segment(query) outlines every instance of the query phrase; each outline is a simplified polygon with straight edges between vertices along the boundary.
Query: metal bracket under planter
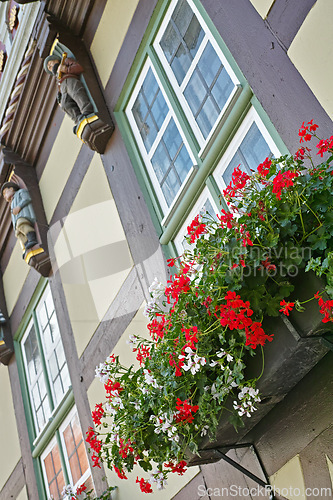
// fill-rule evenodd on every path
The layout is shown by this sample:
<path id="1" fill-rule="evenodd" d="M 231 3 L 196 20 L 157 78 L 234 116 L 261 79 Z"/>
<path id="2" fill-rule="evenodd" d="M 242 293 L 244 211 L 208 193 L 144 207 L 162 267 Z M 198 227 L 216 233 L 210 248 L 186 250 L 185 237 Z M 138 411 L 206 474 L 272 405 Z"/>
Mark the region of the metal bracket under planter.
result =
<path id="1" fill-rule="evenodd" d="M 265 491 L 270 490 L 269 500 L 274 500 L 274 494 L 269 481 L 268 477 L 255 447 L 253 444 L 243 444 L 235 445 L 231 447 L 224 447 L 212 448 L 205 450 L 199 450 L 200 457 L 197 456 L 197 460 L 194 459 L 192 463 L 188 463 L 190 466 L 207 464 L 216 462 L 222 460 L 226 461 L 230 465 L 265 489 Z M 227 452 L 231 450 L 242 449 L 245 448 L 250 449 L 254 452 L 262 473 L 265 479 L 263 480 L 227 455 Z"/>

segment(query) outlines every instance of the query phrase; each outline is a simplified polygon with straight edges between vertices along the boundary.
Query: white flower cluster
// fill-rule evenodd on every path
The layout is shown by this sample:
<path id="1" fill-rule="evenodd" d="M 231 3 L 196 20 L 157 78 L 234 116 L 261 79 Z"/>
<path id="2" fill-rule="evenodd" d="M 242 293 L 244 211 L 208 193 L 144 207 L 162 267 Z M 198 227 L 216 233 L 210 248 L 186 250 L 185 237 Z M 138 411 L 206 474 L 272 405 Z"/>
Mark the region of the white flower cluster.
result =
<path id="1" fill-rule="evenodd" d="M 168 483 L 167 482 L 164 473 L 156 469 L 150 476 L 150 478 L 148 481 L 151 485 L 155 484 L 157 485 L 157 489 L 160 490 L 165 489 Z"/>
<path id="2" fill-rule="evenodd" d="M 227 353 L 223 350 L 220 350 L 215 353 L 218 358 L 224 358 L 222 357 L 226 356 L 226 361 L 229 363 L 234 360 L 233 356 Z M 209 363 L 209 366 L 213 367 L 217 365 L 221 365 L 220 366 L 223 371 L 225 369 L 224 365 L 221 362 L 213 360 Z"/>
<path id="3" fill-rule="evenodd" d="M 104 363 L 100 363 L 100 365 L 95 367 L 95 377 L 99 378 L 102 383 L 106 384 L 109 378 L 109 376 L 112 370 L 110 364 L 112 361 L 111 357 L 108 357 Z"/>
<path id="4" fill-rule="evenodd" d="M 144 310 L 143 315 L 149 319 L 151 315 L 155 308 L 157 302 L 164 294 L 165 289 L 165 285 L 163 285 L 155 276 L 154 280 L 150 286 L 148 290 L 152 298 L 152 300 L 147 303 Z"/>
<path id="5" fill-rule="evenodd" d="M 61 494 L 63 498 L 63 499 L 70 498 L 75 495 L 72 487 L 71 485 L 65 485 L 63 489 Z"/>
<path id="6" fill-rule="evenodd" d="M 239 402 L 235 401 L 233 402 L 233 406 L 236 411 L 237 409 L 239 416 L 243 416 L 245 413 L 247 417 L 251 417 L 251 413 L 257 409 L 254 405 L 255 402 L 260 402 L 261 400 L 258 395 L 259 389 L 255 390 L 254 388 L 250 387 L 243 387 L 238 395 Z"/>
<path id="7" fill-rule="evenodd" d="M 155 378 L 150 374 L 149 370 L 145 369 L 143 371 L 145 379 L 146 384 L 151 385 L 153 386 L 151 387 L 162 389 L 162 387 L 158 385 L 158 384 Z"/>
<path id="8" fill-rule="evenodd" d="M 129 339 L 125 342 L 131 347 L 133 347 L 131 348 L 136 347 L 139 341 L 139 337 L 138 337 L 135 335 L 129 335 Z"/>
<path id="9" fill-rule="evenodd" d="M 202 365 L 203 367 L 206 363 L 206 359 L 203 357 L 199 357 L 190 347 L 186 347 L 184 351 L 188 354 L 186 355 L 179 355 L 178 357 L 181 361 L 182 359 L 184 363 L 185 364 L 181 367 L 186 371 L 190 370 L 193 376 L 194 375 L 201 369 Z"/>
<path id="10" fill-rule="evenodd" d="M 169 440 L 179 442 L 179 436 L 177 433 L 177 428 L 173 423 L 174 415 L 171 417 L 168 416 L 167 413 L 160 415 L 151 415 L 149 420 L 155 420 L 154 424 L 155 428 L 154 433 L 158 434 L 162 433 L 167 434 Z"/>
<path id="11" fill-rule="evenodd" d="M 115 424 L 116 423 L 112 422 L 108 425 L 108 437 L 110 438 L 111 442 L 114 442 L 118 445 L 116 446 L 120 446 L 120 436 L 119 434 L 120 426 Z"/>

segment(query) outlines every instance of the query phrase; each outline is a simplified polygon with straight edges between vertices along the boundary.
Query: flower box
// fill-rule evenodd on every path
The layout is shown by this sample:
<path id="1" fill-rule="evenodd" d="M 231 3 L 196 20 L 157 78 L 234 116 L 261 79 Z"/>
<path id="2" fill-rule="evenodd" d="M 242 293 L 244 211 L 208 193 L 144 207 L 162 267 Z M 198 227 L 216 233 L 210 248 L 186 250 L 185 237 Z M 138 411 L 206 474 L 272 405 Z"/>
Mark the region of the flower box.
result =
<path id="1" fill-rule="evenodd" d="M 281 314 L 279 317 L 266 317 L 263 322 L 263 326 L 266 333 L 275 335 L 273 341 L 264 345 L 263 350 L 265 367 L 262 375 L 256 385 L 262 397 L 256 412 L 252 413 L 251 418 L 244 419 L 244 426 L 236 432 L 228 417 L 228 412 L 224 411 L 221 417 L 216 438 L 213 442 L 203 438 L 199 446 L 199 455 L 189 454 L 188 465 L 200 465 L 220 460 L 220 454 L 215 450 L 219 448 L 228 449 L 238 444 L 255 425 L 258 425 L 268 412 L 287 395 L 290 390 L 312 369 L 329 350 L 322 341 L 324 335 L 333 333 L 333 322 L 323 323 L 323 316 L 319 311 L 317 302 L 310 301 L 303 312 L 291 311 L 289 318 Z M 311 271 L 306 273 L 302 270 L 292 281 L 295 288 L 291 298 L 296 297 L 302 300 L 306 300 L 318 291 L 323 291 L 325 287 L 325 282 Z M 248 357 L 245 375 L 247 379 L 259 377 L 262 369 L 262 355 L 259 351 L 255 357 Z M 228 399 L 227 408 L 231 410 L 234 397 Z"/>

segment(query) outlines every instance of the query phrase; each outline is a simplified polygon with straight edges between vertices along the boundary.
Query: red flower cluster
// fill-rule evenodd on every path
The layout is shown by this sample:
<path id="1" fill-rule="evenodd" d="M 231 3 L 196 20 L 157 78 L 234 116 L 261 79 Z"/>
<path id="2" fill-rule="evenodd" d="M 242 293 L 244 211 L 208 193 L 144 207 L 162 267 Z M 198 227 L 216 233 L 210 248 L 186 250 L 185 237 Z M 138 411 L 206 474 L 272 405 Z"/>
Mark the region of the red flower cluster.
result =
<path id="1" fill-rule="evenodd" d="M 311 132 L 315 132 L 319 125 L 313 124 L 313 120 L 312 120 L 307 123 L 307 125 L 304 125 L 304 121 L 302 124 L 299 130 L 300 143 L 310 141 L 312 136 Z"/>
<path id="2" fill-rule="evenodd" d="M 264 260 L 266 261 L 261 261 L 261 263 L 265 269 L 266 269 L 268 273 L 271 271 L 275 271 L 276 269 L 276 265 L 275 265 L 270 262 L 268 257 Z M 258 269 L 261 270 L 261 267 Z"/>
<path id="3" fill-rule="evenodd" d="M 134 450 L 129 439 L 128 440 L 125 444 L 124 441 L 122 438 L 120 438 L 119 443 L 119 454 L 120 454 L 122 458 L 127 458 L 128 454 L 130 453 L 134 453 Z"/>
<path id="4" fill-rule="evenodd" d="M 270 168 L 272 164 L 272 161 L 267 157 L 264 161 L 263 163 L 259 164 L 259 166 L 257 168 L 258 173 L 264 177 L 265 177 L 268 175 Z"/>
<path id="5" fill-rule="evenodd" d="M 107 383 L 104 385 L 106 393 L 106 397 L 108 398 L 119 397 L 120 392 L 123 391 L 123 388 L 122 388 L 120 383 L 116 381 L 112 381 L 110 378 Z"/>
<path id="6" fill-rule="evenodd" d="M 318 148 L 318 150 L 317 154 L 319 154 L 322 158 L 323 156 L 323 154 L 329 150 L 332 152 L 333 148 L 333 136 L 332 136 L 328 139 L 324 140 L 320 140 L 316 147 Z"/>
<path id="7" fill-rule="evenodd" d="M 320 308 L 320 313 L 324 315 L 324 319 L 321 321 L 325 323 L 333 321 L 333 300 L 329 300 L 325 301 L 323 299 L 320 295 L 319 291 L 313 296 L 318 299 L 318 304 Z"/>
<path id="8" fill-rule="evenodd" d="M 164 464 L 165 467 L 167 467 L 171 468 L 171 472 L 173 473 L 177 473 L 179 475 L 183 475 L 186 471 L 185 466 L 186 468 L 187 462 L 183 460 L 178 463 L 179 464 L 174 465 L 173 462 L 170 461 L 170 462 Z"/>
<path id="9" fill-rule="evenodd" d="M 174 359 L 172 354 L 170 354 L 169 357 L 169 362 L 170 366 L 174 366 L 175 368 L 175 377 L 182 376 L 182 373 L 181 368 L 184 364 L 182 360 L 179 360 L 178 363 Z M 173 354 L 176 355 L 175 351 Z"/>
<path id="10" fill-rule="evenodd" d="M 199 222 L 199 215 L 197 215 L 193 220 L 191 224 L 187 228 L 188 234 L 190 238 L 191 243 L 194 243 L 197 238 L 202 234 L 206 232 L 206 224 Z"/>
<path id="11" fill-rule="evenodd" d="M 250 178 L 250 176 L 245 172 L 241 170 L 240 165 L 234 169 L 232 176 L 232 180 L 235 190 L 244 188 L 246 184 L 246 183 Z"/>
<path id="12" fill-rule="evenodd" d="M 81 486 L 77 487 L 76 492 L 76 494 L 77 496 L 83 493 L 83 492 L 87 490 L 87 486 L 83 483 Z"/>
<path id="13" fill-rule="evenodd" d="M 190 290 L 190 286 L 191 279 L 185 274 L 192 268 L 189 266 L 185 266 L 180 275 L 176 275 L 167 282 L 170 286 L 167 286 L 165 290 L 165 294 L 167 298 L 167 301 L 170 305 L 170 295 L 177 303 L 180 293 L 186 293 Z"/>
<path id="14" fill-rule="evenodd" d="M 277 199 L 281 200 L 281 192 L 283 188 L 293 186 L 294 184 L 292 180 L 300 175 L 296 172 L 293 172 L 289 170 L 285 172 L 281 173 L 280 171 L 273 180 L 273 188 L 272 192 L 276 195 Z"/>
<path id="15" fill-rule="evenodd" d="M 250 177 L 247 173 L 242 171 L 240 167 L 240 165 L 234 169 L 234 171 L 232 175 L 232 180 L 225 190 L 224 189 L 223 194 L 229 205 L 230 202 L 236 195 L 237 194 L 241 195 L 241 193 L 237 193 L 237 190 L 241 190 L 245 187 L 247 182 L 250 178 Z"/>
<path id="16" fill-rule="evenodd" d="M 124 469 L 119 469 L 115 466 L 113 467 L 115 471 L 120 479 L 128 479 L 123 470 Z"/>
<path id="17" fill-rule="evenodd" d="M 101 418 L 103 418 L 105 414 L 104 410 L 102 406 L 102 403 L 95 405 L 95 409 L 96 410 L 92 411 L 92 418 L 96 426 L 97 425 L 101 425 Z"/>
<path id="18" fill-rule="evenodd" d="M 136 359 L 139 361 L 140 365 L 141 366 L 144 362 L 145 359 L 150 357 L 150 347 L 143 345 L 142 344 L 139 348 L 135 348 L 134 347 L 133 352 L 137 352 Z"/>
<path id="19" fill-rule="evenodd" d="M 194 344 L 198 342 L 197 333 L 198 335 L 198 328 L 195 326 L 193 326 L 189 328 L 182 327 L 181 332 L 185 333 L 186 343 L 182 348 L 182 353 L 183 353 L 186 347 L 190 347 L 192 349 L 196 349 L 196 345 Z"/>
<path id="20" fill-rule="evenodd" d="M 170 322 L 165 317 L 165 315 L 160 315 L 158 316 L 162 319 L 160 321 L 157 319 L 153 319 L 147 326 L 148 329 L 153 340 L 155 340 L 159 338 L 163 339 L 165 334 L 167 333 L 167 330 L 170 326 Z"/>
<path id="21" fill-rule="evenodd" d="M 198 404 L 194 406 L 190 405 L 187 400 L 182 401 L 181 399 L 177 398 L 177 402 L 176 407 L 177 413 L 176 413 L 174 418 L 177 423 L 182 422 L 188 423 L 192 423 L 195 417 L 191 414 L 196 412 L 199 408 Z"/>
<path id="22" fill-rule="evenodd" d="M 251 246 L 253 246 L 253 243 L 251 239 L 250 240 L 250 235 L 249 231 L 246 231 L 244 235 L 243 241 L 242 242 L 242 246 L 245 247 L 248 245 Z"/>
<path id="23" fill-rule="evenodd" d="M 87 436 L 86 441 L 90 446 L 97 454 L 100 453 L 102 445 L 102 442 L 97 439 L 97 434 L 93 428 L 91 427 L 89 427 L 87 432 L 86 434 Z"/>
<path id="24" fill-rule="evenodd" d="M 284 300 L 280 302 L 280 304 L 282 307 L 279 311 L 288 316 L 289 316 L 289 313 L 293 308 L 295 304 L 292 302 L 287 302 Z"/>
<path id="25" fill-rule="evenodd" d="M 272 341 L 273 335 L 266 335 L 262 328 L 262 324 L 258 322 L 252 322 L 251 315 L 252 317 L 253 312 L 250 308 L 250 304 L 248 301 L 244 302 L 236 292 L 228 291 L 226 296 L 224 298 L 228 304 L 222 304 L 216 307 L 216 311 L 215 315 L 218 319 L 218 310 L 220 314 L 220 322 L 223 327 L 227 327 L 231 330 L 235 329 L 240 330 L 245 330 L 246 338 L 246 345 L 250 345 L 254 350 L 259 344 L 264 345 L 266 340 Z"/>
<path id="26" fill-rule="evenodd" d="M 145 493 L 152 493 L 153 491 L 151 486 L 149 482 L 144 480 L 144 478 L 141 478 L 140 481 L 138 477 L 137 476 L 136 483 L 139 483 L 141 491 Z"/>
<path id="27" fill-rule="evenodd" d="M 227 228 L 232 229 L 233 225 L 233 219 L 234 217 L 232 213 L 228 212 L 226 212 L 223 208 L 221 211 L 222 215 L 218 215 L 217 213 L 217 218 L 221 221 L 221 225 L 223 228 L 223 224 L 226 224 Z"/>

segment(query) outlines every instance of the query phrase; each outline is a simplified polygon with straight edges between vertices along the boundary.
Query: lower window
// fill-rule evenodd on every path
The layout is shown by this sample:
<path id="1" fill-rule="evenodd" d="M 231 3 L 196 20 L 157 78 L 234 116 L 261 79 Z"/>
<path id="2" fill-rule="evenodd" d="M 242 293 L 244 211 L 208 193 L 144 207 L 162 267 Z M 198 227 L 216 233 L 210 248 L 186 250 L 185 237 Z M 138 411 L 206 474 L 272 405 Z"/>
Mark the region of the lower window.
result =
<path id="1" fill-rule="evenodd" d="M 44 480 L 46 490 L 49 500 L 61 500 L 64 498 L 63 491 L 65 487 L 70 484 L 75 492 L 78 487 L 85 483 L 87 490 L 93 489 L 93 484 L 84 441 L 76 408 L 74 407 L 58 429 L 55 435 L 41 456 L 41 460 Z"/>

